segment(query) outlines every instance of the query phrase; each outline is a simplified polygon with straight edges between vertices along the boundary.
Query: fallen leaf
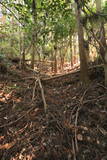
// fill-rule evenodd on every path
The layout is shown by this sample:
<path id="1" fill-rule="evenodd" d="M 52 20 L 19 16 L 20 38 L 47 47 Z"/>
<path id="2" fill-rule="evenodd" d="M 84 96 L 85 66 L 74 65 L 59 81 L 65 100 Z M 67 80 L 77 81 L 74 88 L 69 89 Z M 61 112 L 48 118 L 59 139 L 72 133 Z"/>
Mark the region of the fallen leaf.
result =
<path id="1" fill-rule="evenodd" d="M 4 140 L 4 136 L 0 136 L 0 142 L 3 138 Z"/>
<path id="2" fill-rule="evenodd" d="M 77 137 L 78 140 L 81 141 L 83 140 L 83 136 L 80 134 L 78 134 Z"/>
<path id="3" fill-rule="evenodd" d="M 3 144 L 5 145 L 0 145 L 0 149 L 9 149 L 14 146 L 15 142 L 13 141 L 14 142 Z"/>

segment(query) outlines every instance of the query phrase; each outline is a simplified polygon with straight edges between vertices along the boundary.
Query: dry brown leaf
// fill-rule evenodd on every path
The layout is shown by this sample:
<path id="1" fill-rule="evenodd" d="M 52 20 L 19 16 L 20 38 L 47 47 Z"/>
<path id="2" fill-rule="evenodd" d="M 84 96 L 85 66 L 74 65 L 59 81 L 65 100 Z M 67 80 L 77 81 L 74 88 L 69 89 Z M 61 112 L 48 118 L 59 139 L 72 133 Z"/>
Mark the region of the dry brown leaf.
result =
<path id="1" fill-rule="evenodd" d="M 78 140 L 81 141 L 83 140 L 83 136 L 80 134 L 78 134 L 77 137 Z"/>
<path id="2" fill-rule="evenodd" d="M 0 142 L 3 138 L 4 140 L 4 136 L 0 136 Z"/>
<path id="3" fill-rule="evenodd" d="M 5 145 L 0 145 L 0 149 L 9 149 L 14 146 L 16 142 L 12 141 L 14 142 L 3 144 Z"/>

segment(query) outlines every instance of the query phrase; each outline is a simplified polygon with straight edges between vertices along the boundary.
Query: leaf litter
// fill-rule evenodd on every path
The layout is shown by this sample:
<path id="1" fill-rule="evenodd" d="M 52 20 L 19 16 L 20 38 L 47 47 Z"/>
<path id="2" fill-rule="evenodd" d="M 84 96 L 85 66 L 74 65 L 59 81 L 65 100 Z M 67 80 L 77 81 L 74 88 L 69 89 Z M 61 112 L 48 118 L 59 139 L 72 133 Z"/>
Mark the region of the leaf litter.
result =
<path id="1" fill-rule="evenodd" d="M 61 76 L 48 79 L 42 79 L 41 81 L 43 86 L 46 103 L 48 108 L 46 114 L 44 111 L 44 107 L 43 100 L 41 96 L 41 91 L 39 85 L 35 85 L 35 80 L 28 77 L 32 77 L 32 73 L 30 71 L 22 72 L 20 71 L 13 74 L 8 73 L 8 76 L 0 79 L 0 159 L 3 160 L 106 160 L 107 158 L 107 89 L 104 85 L 103 78 L 104 77 L 103 73 L 102 68 L 93 68 L 90 72 L 91 84 L 87 88 L 83 88 L 79 80 L 79 72 L 72 73 Z"/>

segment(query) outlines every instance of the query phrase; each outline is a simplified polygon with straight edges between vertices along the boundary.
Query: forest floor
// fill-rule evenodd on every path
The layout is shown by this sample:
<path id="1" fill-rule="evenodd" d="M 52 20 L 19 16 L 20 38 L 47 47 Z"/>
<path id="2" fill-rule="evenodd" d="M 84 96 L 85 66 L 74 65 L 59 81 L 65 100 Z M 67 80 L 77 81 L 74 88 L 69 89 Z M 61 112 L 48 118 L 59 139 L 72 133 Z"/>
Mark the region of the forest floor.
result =
<path id="1" fill-rule="evenodd" d="M 90 85 L 86 89 L 82 86 L 79 80 L 79 71 L 74 73 L 70 73 L 65 75 L 50 79 L 41 80 L 44 90 L 45 99 L 48 107 L 47 114 L 45 114 L 44 110 L 44 106 L 41 94 L 41 90 L 38 84 L 36 85 L 35 80 L 31 71 L 23 71 L 16 69 L 0 75 L 0 160 L 107 160 L 107 89 L 104 85 L 103 69 L 100 67 L 96 68 L 90 69 L 90 77 L 91 81 Z"/>

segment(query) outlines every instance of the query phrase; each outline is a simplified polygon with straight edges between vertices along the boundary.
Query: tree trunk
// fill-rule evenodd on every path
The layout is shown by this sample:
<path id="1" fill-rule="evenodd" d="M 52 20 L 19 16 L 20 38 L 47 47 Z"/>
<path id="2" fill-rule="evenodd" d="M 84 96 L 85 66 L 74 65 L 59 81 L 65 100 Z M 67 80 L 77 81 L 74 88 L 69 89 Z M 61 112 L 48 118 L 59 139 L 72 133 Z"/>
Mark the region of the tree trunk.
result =
<path id="1" fill-rule="evenodd" d="M 100 50 L 99 48 L 100 52 L 100 54 L 104 63 L 104 67 L 105 77 L 105 84 L 107 87 L 107 47 L 106 40 L 105 31 L 104 24 L 104 20 L 99 20 L 102 22 L 99 22 L 100 27 L 101 25 L 100 30 L 100 42 L 99 46 Z M 96 8 L 97 12 L 100 12 L 101 10 L 101 0 L 96 0 Z"/>
<path id="2" fill-rule="evenodd" d="M 62 56 L 60 56 L 60 64 L 61 72 L 65 71 L 64 70 L 64 57 Z"/>
<path id="3" fill-rule="evenodd" d="M 54 72 L 57 73 L 57 46 L 55 46 L 54 53 Z"/>
<path id="4" fill-rule="evenodd" d="M 33 40 L 32 45 L 32 49 L 31 62 L 31 68 L 34 69 L 35 53 L 36 47 L 37 33 L 37 27 L 36 29 L 35 25 L 37 22 L 37 11 L 36 0 L 33 0 L 32 3 L 32 14 L 34 25 L 32 36 L 32 42 Z"/>
<path id="5" fill-rule="evenodd" d="M 25 50 L 23 50 L 22 55 L 22 65 L 21 65 L 24 70 L 25 66 Z"/>
<path id="6" fill-rule="evenodd" d="M 77 39 L 76 34 L 74 34 L 73 37 L 73 54 L 72 55 L 73 67 L 75 63 L 75 56 L 77 53 L 77 41 L 76 37 Z"/>
<path id="7" fill-rule="evenodd" d="M 88 40 L 84 40 L 84 45 L 85 52 L 86 54 L 87 64 L 87 66 L 90 60 L 89 51 L 89 45 Z"/>
<path id="8" fill-rule="evenodd" d="M 105 33 L 104 23 L 102 21 L 101 26 L 101 33 L 100 38 L 101 36 L 100 41 L 101 42 L 100 49 L 100 54 L 102 57 L 104 64 L 105 80 L 105 84 L 107 87 L 107 46 L 106 42 Z"/>
<path id="9" fill-rule="evenodd" d="M 71 67 L 73 67 L 73 58 L 72 45 L 72 36 L 70 31 L 69 42 L 70 49 L 71 61 Z"/>
<path id="10" fill-rule="evenodd" d="M 22 62 L 21 66 L 23 70 L 25 67 L 25 49 L 26 51 L 25 47 L 26 49 L 25 45 L 25 41 L 26 37 L 25 39 L 25 33 L 23 33 L 22 40 L 23 41 L 22 44 L 22 52 L 21 50 L 22 54 L 22 57 L 21 64 Z"/>
<path id="11" fill-rule="evenodd" d="M 51 72 L 54 72 L 54 55 L 52 54 L 54 54 L 52 50 L 51 55 Z"/>
<path id="12" fill-rule="evenodd" d="M 34 69 L 34 65 L 35 57 L 35 46 L 34 41 L 32 45 L 32 49 L 31 62 L 31 68 Z"/>
<path id="13" fill-rule="evenodd" d="M 78 27 L 77 25 L 78 29 L 78 36 L 79 48 L 80 62 L 80 78 L 83 84 L 86 85 L 89 83 L 88 68 L 86 54 L 84 48 L 84 37 L 83 26 L 81 22 L 81 10 L 78 6 L 77 4 L 77 10 L 76 8 L 77 16 L 77 21 Z"/>

